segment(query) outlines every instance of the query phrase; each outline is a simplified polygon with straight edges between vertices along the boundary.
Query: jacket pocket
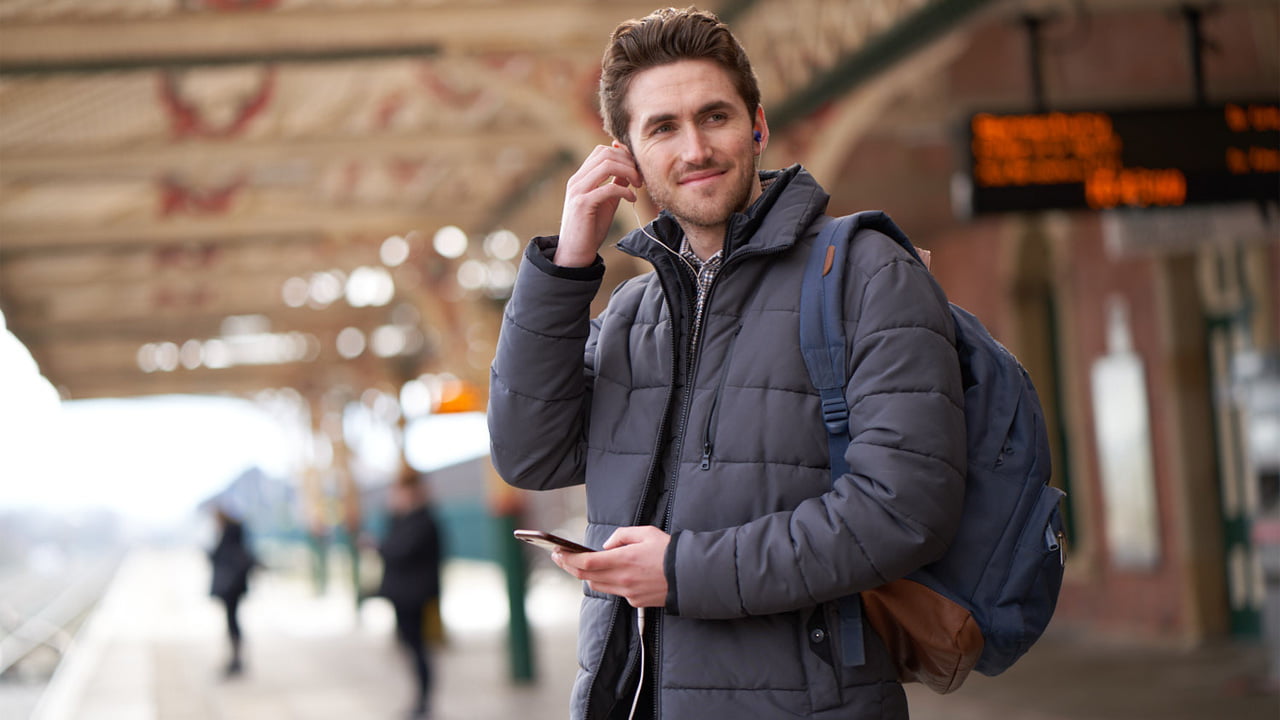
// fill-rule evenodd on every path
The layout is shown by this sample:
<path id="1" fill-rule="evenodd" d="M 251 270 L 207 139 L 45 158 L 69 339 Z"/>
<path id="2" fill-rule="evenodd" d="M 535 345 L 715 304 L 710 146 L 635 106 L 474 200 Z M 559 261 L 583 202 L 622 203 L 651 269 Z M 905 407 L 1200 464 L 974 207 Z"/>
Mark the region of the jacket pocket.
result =
<path id="1" fill-rule="evenodd" d="M 838 632 L 832 632 L 839 627 L 835 603 L 825 603 L 811 610 L 806 619 L 804 614 L 800 615 L 800 628 L 804 635 L 801 641 L 803 664 L 810 704 L 815 714 L 842 705 L 840 664 L 834 645 L 838 640 Z"/>

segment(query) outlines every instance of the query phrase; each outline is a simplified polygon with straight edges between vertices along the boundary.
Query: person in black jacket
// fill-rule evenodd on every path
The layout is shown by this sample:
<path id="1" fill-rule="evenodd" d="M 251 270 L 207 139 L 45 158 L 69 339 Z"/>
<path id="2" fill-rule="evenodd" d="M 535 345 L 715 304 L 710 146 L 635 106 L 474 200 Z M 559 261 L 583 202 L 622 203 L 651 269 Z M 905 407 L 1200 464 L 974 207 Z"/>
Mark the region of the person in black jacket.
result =
<path id="1" fill-rule="evenodd" d="M 220 532 L 219 540 L 210 554 L 212 569 L 211 595 L 220 599 L 224 605 L 230 649 L 230 658 L 225 670 L 226 676 L 235 676 L 243 671 L 241 630 L 238 619 L 238 606 L 248 587 L 248 577 L 257 560 L 248 547 L 243 524 L 220 507 L 215 513 Z"/>
<path id="2" fill-rule="evenodd" d="M 417 690 L 410 716 L 420 718 L 428 715 L 431 680 L 430 661 L 424 637 L 424 613 L 429 602 L 438 598 L 440 593 L 441 544 L 435 519 L 425 499 L 425 492 L 418 477 L 408 472 L 392 485 L 389 498 L 390 520 L 386 534 L 379 548 L 383 563 L 383 574 L 378 594 L 388 599 L 394 607 L 398 640 L 407 651 L 417 682 Z"/>
<path id="3" fill-rule="evenodd" d="M 945 554 L 961 518 L 966 460 L 962 380 L 947 297 L 922 265 L 883 232 L 863 231 L 842 258 L 848 442 L 844 455 L 850 471 L 833 478 L 821 396 L 808 375 L 799 341 L 801 287 L 812 248 L 826 223 L 829 195 L 803 167 L 760 169 L 770 135 L 759 87 L 745 50 L 718 16 L 691 8 L 662 10 L 617 26 L 602 59 L 599 99 L 610 144 L 595 147 L 567 183 L 559 234 L 531 240 L 508 303 L 491 371 L 488 418 L 493 466 L 506 482 L 522 489 L 549 490 L 586 484 L 586 541 L 597 552 L 553 552 L 555 563 L 585 583 L 579 622 L 578 670 L 569 715 L 574 720 L 840 718 L 844 720 L 906 720 L 906 697 L 887 647 L 866 624 L 855 595 L 907 574 Z M 619 241 L 616 250 L 651 263 L 653 270 L 622 282 L 592 318 L 605 270 L 602 252 L 622 202 L 636 203 L 641 187 L 661 213 Z"/>

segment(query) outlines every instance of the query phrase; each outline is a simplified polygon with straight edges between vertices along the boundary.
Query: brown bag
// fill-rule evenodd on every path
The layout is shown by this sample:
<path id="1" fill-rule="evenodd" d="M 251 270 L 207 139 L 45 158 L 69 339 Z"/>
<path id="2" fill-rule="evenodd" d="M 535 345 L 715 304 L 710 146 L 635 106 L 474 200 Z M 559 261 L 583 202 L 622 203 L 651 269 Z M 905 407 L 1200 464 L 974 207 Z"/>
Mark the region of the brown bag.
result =
<path id="1" fill-rule="evenodd" d="M 899 669 L 899 680 L 904 683 L 919 682 L 938 693 L 945 694 L 959 688 L 978 661 L 984 646 L 984 639 L 976 621 L 966 609 L 919 583 L 906 579 L 900 579 L 861 593 L 867 620 L 883 641 Z"/>

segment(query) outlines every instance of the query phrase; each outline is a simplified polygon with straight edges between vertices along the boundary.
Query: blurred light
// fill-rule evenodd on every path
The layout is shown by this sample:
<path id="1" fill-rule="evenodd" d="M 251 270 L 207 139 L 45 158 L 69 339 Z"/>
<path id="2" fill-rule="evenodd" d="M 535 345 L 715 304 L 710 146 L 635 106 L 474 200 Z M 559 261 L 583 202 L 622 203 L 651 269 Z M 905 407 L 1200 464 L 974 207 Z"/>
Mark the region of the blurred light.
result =
<path id="1" fill-rule="evenodd" d="M 385 239 L 380 248 L 380 259 L 383 264 L 388 267 L 397 267 L 404 263 L 408 258 L 410 254 L 410 246 L 406 239 L 398 235 L 393 235 Z"/>
<path id="2" fill-rule="evenodd" d="M 336 347 L 339 354 L 346 359 L 352 359 L 359 356 L 365 350 L 366 344 L 364 333 L 357 328 L 353 327 L 348 327 L 340 331 L 336 340 Z"/>
<path id="3" fill-rule="evenodd" d="M 284 284 L 282 288 L 282 298 L 286 305 L 293 308 L 299 308 L 306 304 L 308 297 L 310 288 L 307 280 L 299 277 L 290 277 Z"/>
<path id="4" fill-rule="evenodd" d="M 288 349 L 286 362 L 292 362 L 305 359 L 310 350 L 306 334 L 295 331 L 287 334 Z"/>
<path id="5" fill-rule="evenodd" d="M 314 334 L 304 333 L 298 333 L 302 342 L 302 354 L 299 359 L 305 362 L 312 362 L 318 359 L 321 349 L 321 345 L 318 338 Z"/>
<path id="6" fill-rule="evenodd" d="M 376 394 L 372 396 L 369 404 L 373 412 L 374 416 L 389 424 L 397 422 L 401 416 L 401 408 L 397 400 L 392 396 L 384 392 L 376 391 Z"/>
<path id="7" fill-rule="evenodd" d="M 203 356 L 202 343 L 198 340 L 192 339 L 187 341 L 181 346 L 180 353 L 180 360 L 183 366 L 188 369 L 197 369 L 202 363 L 202 354 Z"/>
<path id="8" fill-rule="evenodd" d="M 235 315 L 224 318 L 220 327 L 222 337 L 227 337 L 268 333 L 270 329 L 270 320 L 266 315 L 258 314 Z"/>
<path id="9" fill-rule="evenodd" d="M 414 379 L 404 384 L 400 392 L 400 403 L 405 417 L 410 418 L 426 415 L 430 413 L 433 405 L 431 391 L 425 383 L 418 379 Z"/>
<path id="10" fill-rule="evenodd" d="M 140 347 L 136 356 L 136 361 L 140 370 L 145 373 L 153 373 L 159 369 L 156 360 L 155 346 L 151 343 L 147 343 Z"/>
<path id="11" fill-rule="evenodd" d="M 383 325 L 373 331 L 370 338 L 370 345 L 375 355 L 384 358 L 392 357 L 400 354 L 405 351 L 406 343 L 405 331 L 401 328 L 393 325 Z"/>
<path id="12" fill-rule="evenodd" d="M 233 316 L 224 320 L 224 329 L 229 332 L 222 337 L 205 340 L 190 339 L 179 348 L 175 343 L 145 344 L 137 351 L 137 363 L 142 372 L 169 371 L 176 370 L 179 364 L 189 369 L 196 369 L 202 365 L 215 370 L 244 365 L 271 365 L 316 360 L 320 352 L 320 343 L 314 335 L 295 332 L 285 334 L 265 332 L 243 332 L 265 324 L 265 319 L 260 316 Z"/>
<path id="13" fill-rule="evenodd" d="M 519 254 L 521 247 L 521 241 L 515 233 L 508 230 L 499 230 L 486 236 L 484 243 L 484 251 L 488 256 L 501 260 L 512 260 Z"/>
<path id="14" fill-rule="evenodd" d="M 467 250 L 469 242 L 466 233 L 456 226 L 451 225 L 443 227 L 437 231 L 434 237 L 433 245 L 437 253 L 446 258 L 457 258 L 463 255 Z"/>
<path id="15" fill-rule="evenodd" d="M 488 283 L 491 289 L 507 292 L 513 287 L 516 279 L 516 268 L 509 262 L 505 260 L 493 260 L 488 263 Z"/>
<path id="16" fill-rule="evenodd" d="M 169 342 L 164 342 L 156 345 L 154 354 L 156 367 L 161 371 L 170 372 L 177 368 L 179 360 L 179 348 L 175 343 Z"/>
<path id="17" fill-rule="evenodd" d="M 347 302 L 353 307 L 383 306 L 389 303 L 394 296 L 395 290 L 394 282 L 390 274 L 386 269 L 364 266 L 355 269 L 351 274 L 347 282 L 345 291 Z"/>
<path id="18" fill-rule="evenodd" d="M 457 283 L 466 290 L 475 290 L 486 285 L 488 278 L 488 270 L 484 262 L 472 259 L 462 263 L 457 272 Z"/>
<path id="19" fill-rule="evenodd" d="M 445 376 L 440 386 L 440 393 L 434 410 L 439 413 L 471 412 L 484 409 L 480 401 L 479 394 L 474 387 L 453 376 Z"/>
<path id="20" fill-rule="evenodd" d="M 205 366 L 211 369 L 224 369 L 231 366 L 232 362 L 231 354 L 227 344 L 224 340 L 215 338 L 207 341 L 204 345 L 204 360 Z"/>
<path id="21" fill-rule="evenodd" d="M 309 300 L 314 307 L 323 308 L 333 303 L 343 295 L 343 283 L 336 273 L 329 272 L 319 272 L 312 275 L 309 286 Z"/>

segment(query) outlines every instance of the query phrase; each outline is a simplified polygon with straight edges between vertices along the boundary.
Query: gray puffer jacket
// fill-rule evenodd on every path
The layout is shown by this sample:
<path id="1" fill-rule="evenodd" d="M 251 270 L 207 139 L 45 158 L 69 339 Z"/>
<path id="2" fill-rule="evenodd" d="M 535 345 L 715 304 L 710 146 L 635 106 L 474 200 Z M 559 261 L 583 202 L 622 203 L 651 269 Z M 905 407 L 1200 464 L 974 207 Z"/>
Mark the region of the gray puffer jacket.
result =
<path id="1" fill-rule="evenodd" d="M 943 554 L 957 525 L 962 500 L 965 448 L 961 382 L 947 300 L 930 275 L 892 240 L 873 232 L 861 232 L 850 251 L 845 298 L 849 342 L 850 472 L 832 486 L 819 402 L 798 350 L 798 308 L 803 267 L 825 217 L 828 196 L 803 168 L 763 173 L 773 181 L 752 208 L 730 220 L 723 266 L 710 292 L 697 357 L 685 359 L 694 298 L 691 276 L 673 256 L 637 231 L 624 238 L 619 248 L 650 261 L 656 270 L 621 284 L 597 321 L 588 317 L 604 268 L 560 269 L 551 262 L 555 238 L 538 238 L 531 244 L 506 311 L 492 374 L 489 418 L 494 465 L 509 484 L 539 490 L 587 483 L 588 544 L 599 547 L 616 528 L 659 519 L 672 538 L 665 565 L 670 591 L 665 611 L 648 614 L 657 639 L 657 716 L 671 720 L 778 718 L 907 718 L 906 700 L 880 640 L 867 628 L 865 665 L 851 668 L 842 662 L 834 600 L 904 575 Z M 579 672 L 572 699 L 573 718 L 603 718 L 630 701 L 623 684 L 639 657 L 633 610 L 620 598 L 586 590 L 580 621 Z M 649 229 L 678 249 L 680 227 L 665 213 Z"/>

